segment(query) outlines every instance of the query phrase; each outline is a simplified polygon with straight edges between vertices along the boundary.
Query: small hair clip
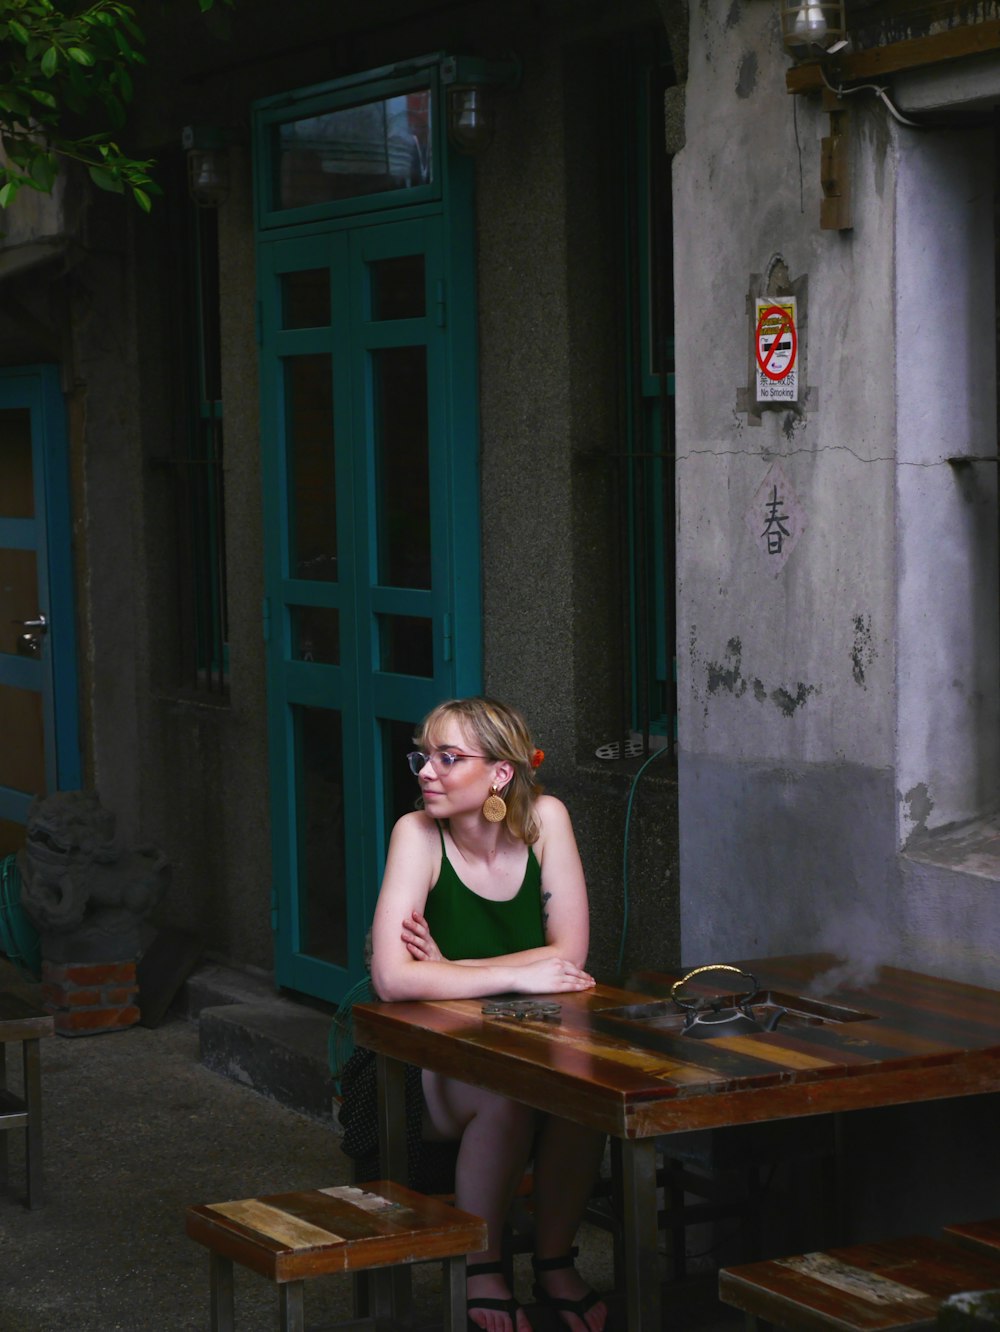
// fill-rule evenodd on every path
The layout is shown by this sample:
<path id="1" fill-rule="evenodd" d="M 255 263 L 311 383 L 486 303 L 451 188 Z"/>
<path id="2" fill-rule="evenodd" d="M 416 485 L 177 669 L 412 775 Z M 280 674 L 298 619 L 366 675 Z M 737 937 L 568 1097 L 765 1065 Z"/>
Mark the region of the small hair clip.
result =
<path id="1" fill-rule="evenodd" d="M 531 765 L 533 769 L 537 769 L 543 761 L 545 756 L 543 749 L 535 749 L 531 759 Z"/>

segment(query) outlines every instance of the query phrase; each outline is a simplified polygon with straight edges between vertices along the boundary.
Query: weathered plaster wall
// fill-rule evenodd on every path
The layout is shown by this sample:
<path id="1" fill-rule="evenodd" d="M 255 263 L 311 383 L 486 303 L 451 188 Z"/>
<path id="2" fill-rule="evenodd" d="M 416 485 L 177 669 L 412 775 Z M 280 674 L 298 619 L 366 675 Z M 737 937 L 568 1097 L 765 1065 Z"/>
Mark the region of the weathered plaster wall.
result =
<path id="1" fill-rule="evenodd" d="M 898 787 L 900 794 L 899 841 L 978 816 L 995 807 L 1000 789 L 1000 697 L 998 693 L 997 468 L 994 462 L 949 466 L 947 458 L 995 455 L 997 432 L 992 135 L 985 130 L 900 132 L 897 165 L 896 343 L 898 466 L 897 470 L 899 643 L 898 662 Z"/>
<path id="2" fill-rule="evenodd" d="M 894 637 L 893 149 L 883 116 L 862 105 L 853 112 L 855 228 L 845 234 L 819 230 L 819 139 L 828 129 L 816 102 L 787 96 L 777 13 L 754 5 L 693 17 L 685 147 L 674 162 L 678 352 L 679 619 L 682 932 L 685 961 L 855 944 L 873 937 L 862 922 L 887 912 L 894 892 L 892 808 Z M 753 426 L 736 395 L 749 379 L 747 294 L 754 274 L 766 276 L 780 257 L 793 284 L 807 278 L 801 371 L 810 390 L 804 414 L 767 410 Z M 783 568 L 776 574 L 754 538 L 765 519 L 750 503 L 774 461 L 779 461 L 804 513 L 804 530 Z M 707 312 L 684 337 L 684 310 Z"/>
<path id="3" fill-rule="evenodd" d="M 955 470 L 944 460 L 952 454 L 996 452 L 992 145 L 980 131 L 931 132 L 900 126 L 875 99 L 850 99 L 854 227 L 843 234 L 819 230 L 820 138 L 829 128 L 815 100 L 787 97 L 775 8 L 739 3 L 693 8 L 685 145 L 675 162 L 678 401 L 681 910 L 684 960 L 689 963 L 829 948 L 851 961 L 857 974 L 884 962 L 994 985 L 1000 945 L 995 819 L 963 834 L 943 828 L 995 810 L 997 785 L 997 512 L 995 463 Z M 986 1209 L 998 1158 L 991 1126 L 996 1097 L 846 1116 L 846 1197 L 856 1239 L 911 1232 Z M 782 256 L 792 281 L 808 278 L 805 365 L 809 394 L 804 417 L 765 412 L 756 428 L 738 408 L 735 387 L 747 384 L 748 275 L 766 272 L 774 255 Z M 751 498 L 776 458 L 791 482 L 804 514 L 805 528 L 782 571 L 771 574 L 744 521 Z M 684 311 L 699 312 L 684 337 Z"/>
<path id="4" fill-rule="evenodd" d="M 934 857 L 933 835 L 996 810 L 998 766 L 997 478 L 995 464 L 949 465 L 948 457 L 995 454 L 996 404 L 992 140 L 985 130 L 902 127 L 878 102 L 851 102 L 854 229 L 841 234 L 819 230 L 819 138 L 828 128 L 815 102 L 783 96 L 784 57 L 771 18 L 745 7 L 740 25 L 704 18 L 694 27 L 686 145 L 676 162 L 678 310 L 697 299 L 733 312 L 729 323 L 712 321 L 679 352 L 679 429 L 682 933 L 685 959 L 830 947 L 864 966 L 879 961 L 936 969 L 973 981 L 993 973 L 998 954 L 995 902 L 1000 866 L 967 874 L 953 848 Z M 803 349 L 809 396 L 803 418 L 764 412 L 761 426 L 750 427 L 727 389 L 746 364 L 747 321 L 739 299 L 748 272 L 762 272 L 779 253 L 793 279 L 809 278 Z M 804 512 L 804 531 L 782 571 L 771 575 L 744 522 L 750 499 L 774 459 L 779 459 Z M 918 866 L 898 855 L 907 843 L 922 851 Z"/>

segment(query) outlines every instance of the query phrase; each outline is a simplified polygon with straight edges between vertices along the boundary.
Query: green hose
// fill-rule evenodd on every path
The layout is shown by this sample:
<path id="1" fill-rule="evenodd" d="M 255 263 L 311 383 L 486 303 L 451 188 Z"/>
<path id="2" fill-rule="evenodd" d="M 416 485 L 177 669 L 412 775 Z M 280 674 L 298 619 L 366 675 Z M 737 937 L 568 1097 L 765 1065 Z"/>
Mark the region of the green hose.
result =
<path id="1" fill-rule="evenodd" d="M 629 834 L 632 806 L 639 781 L 648 766 L 659 756 L 672 754 L 671 745 L 667 745 L 662 748 L 654 751 L 643 763 L 633 777 L 627 804 L 623 849 L 623 916 L 617 970 L 619 978 L 623 973 L 625 948 L 629 917 L 629 891 L 628 868 Z"/>
<path id="2" fill-rule="evenodd" d="M 0 861 L 0 949 L 25 977 L 34 980 L 38 979 L 41 971 L 40 941 L 37 931 L 24 912 L 21 902 L 21 879 L 16 864 L 16 855 L 10 855 Z"/>

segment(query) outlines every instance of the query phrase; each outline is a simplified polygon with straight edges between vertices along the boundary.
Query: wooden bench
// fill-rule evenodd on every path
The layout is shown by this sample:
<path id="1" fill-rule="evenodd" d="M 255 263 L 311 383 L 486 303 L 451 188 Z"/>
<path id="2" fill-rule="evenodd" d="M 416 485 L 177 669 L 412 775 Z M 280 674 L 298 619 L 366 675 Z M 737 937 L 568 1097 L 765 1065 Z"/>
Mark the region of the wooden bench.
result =
<path id="1" fill-rule="evenodd" d="M 946 1239 L 914 1236 L 720 1269 L 719 1298 L 746 1313 L 748 1332 L 755 1330 L 758 1320 L 792 1332 L 897 1332 L 933 1325 L 943 1301 L 959 1292 L 1000 1289 L 1000 1257 L 976 1253 Z"/>
<path id="2" fill-rule="evenodd" d="M 234 1332 L 233 1263 L 238 1263 L 277 1283 L 279 1294 L 279 1325 L 282 1332 L 304 1332 L 304 1282 L 313 1277 L 335 1273 L 356 1273 L 439 1259 L 446 1263 L 444 1332 L 466 1332 L 466 1254 L 486 1248 L 487 1238 L 485 1221 L 389 1181 L 374 1181 L 361 1186 L 342 1186 L 190 1207 L 186 1216 L 186 1234 L 210 1250 L 211 1332 Z M 389 1327 L 392 1310 L 389 1283 L 376 1283 L 374 1315 L 341 1327 Z"/>
<path id="3" fill-rule="evenodd" d="M 6 1184 L 7 1168 L 7 1142 L 3 1134 L 8 1130 L 24 1129 L 26 1137 L 26 1175 L 28 1208 L 35 1208 L 41 1204 L 43 1191 L 42 1168 L 42 1133 L 40 1039 L 54 1035 L 54 1021 L 52 1015 L 29 1004 L 16 995 L 3 992 L 0 996 L 0 1185 Z M 18 1095 L 7 1087 L 6 1072 L 6 1046 L 7 1042 L 20 1042 L 22 1059 L 22 1094 Z"/>

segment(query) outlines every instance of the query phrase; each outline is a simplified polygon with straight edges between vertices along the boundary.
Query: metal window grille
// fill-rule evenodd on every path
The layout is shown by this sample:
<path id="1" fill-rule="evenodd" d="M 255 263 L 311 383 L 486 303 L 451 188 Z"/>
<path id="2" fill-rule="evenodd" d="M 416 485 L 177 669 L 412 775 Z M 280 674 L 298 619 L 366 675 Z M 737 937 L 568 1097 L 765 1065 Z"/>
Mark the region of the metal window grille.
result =
<path id="1" fill-rule="evenodd" d="M 223 421 L 221 385 L 221 361 L 218 220 L 214 209 L 190 208 L 190 381 L 185 452 L 179 460 L 181 603 L 181 660 L 184 685 L 197 691 L 227 697 L 229 688 Z"/>

